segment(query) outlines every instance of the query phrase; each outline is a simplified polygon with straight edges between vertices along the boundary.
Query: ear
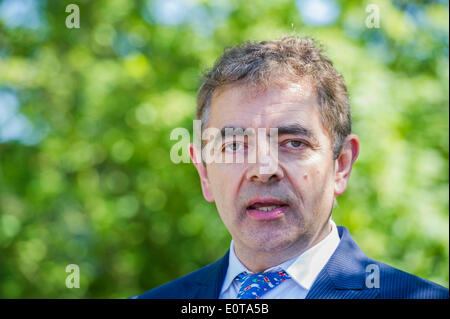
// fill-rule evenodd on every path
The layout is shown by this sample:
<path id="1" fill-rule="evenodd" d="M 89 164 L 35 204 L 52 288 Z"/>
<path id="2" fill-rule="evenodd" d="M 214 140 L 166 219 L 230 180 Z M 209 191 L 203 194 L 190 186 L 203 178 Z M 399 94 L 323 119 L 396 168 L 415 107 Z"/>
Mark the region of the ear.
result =
<path id="1" fill-rule="evenodd" d="M 334 192 L 335 196 L 341 195 L 346 189 L 348 181 L 354 161 L 355 161 L 359 153 L 359 141 L 357 136 L 353 134 L 349 134 L 344 141 L 340 155 L 338 157 L 335 161 L 335 185 Z"/>
<path id="2" fill-rule="evenodd" d="M 203 195 L 206 200 L 210 202 L 214 202 L 214 199 L 210 182 L 208 178 L 206 164 L 203 163 L 201 159 L 201 148 L 197 144 L 189 143 L 189 153 L 192 160 L 198 172 L 200 178 Z"/>

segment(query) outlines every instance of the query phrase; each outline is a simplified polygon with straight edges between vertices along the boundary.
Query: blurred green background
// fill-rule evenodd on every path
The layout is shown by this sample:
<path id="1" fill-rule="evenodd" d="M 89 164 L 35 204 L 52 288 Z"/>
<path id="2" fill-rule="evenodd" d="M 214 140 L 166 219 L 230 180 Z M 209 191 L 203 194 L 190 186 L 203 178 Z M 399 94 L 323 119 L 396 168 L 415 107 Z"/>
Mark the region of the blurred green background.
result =
<path id="1" fill-rule="evenodd" d="M 337 1 L 333 0 L 233 1 L 160 0 L 148 1 L 111 0 L 75 1 L 0 0 L 0 298 L 124 298 L 141 293 L 217 260 L 228 249 L 230 238 L 213 205 L 203 199 L 197 174 L 192 164 L 175 164 L 170 161 L 170 132 L 176 127 L 184 127 L 192 132 L 196 93 L 202 71 L 213 64 L 225 47 L 247 40 L 275 39 L 284 34 L 310 35 L 323 43 L 336 67 L 344 76 L 350 91 L 354 132 L 360 136 L 361 152 L 352 172 L 348 190 L 340 197 L 333 216 L 338 225 L 345 225 L 370 257 L 449 287 L 449 153 L 449 91 L 448 1 Z M 81 287 L 68 290 L 65 285 L 67 264 L 80 265 Z M 76 3 L 80 9 L 80 29 L 66 29 L 66 5 Z M 368 28 L 366 6 L 376 4 L 380 13 L 380 28 Z"/>

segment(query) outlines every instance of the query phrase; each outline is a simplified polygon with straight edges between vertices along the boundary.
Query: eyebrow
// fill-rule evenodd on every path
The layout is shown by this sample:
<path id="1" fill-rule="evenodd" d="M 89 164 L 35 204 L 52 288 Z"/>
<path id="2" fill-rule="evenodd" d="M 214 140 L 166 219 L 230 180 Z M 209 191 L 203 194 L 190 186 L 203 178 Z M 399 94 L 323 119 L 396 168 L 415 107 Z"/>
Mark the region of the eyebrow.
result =
<path id="1" fill-rule="evenodd" d="M 233 126 L 225 126 L 220 130 L 222 138 L 226 136 L 226 130 L 232 130 L 233 136 L 240 136 L 245 135 L 252 136 L 256 134 L 253 134 L 253 129 L 248 130 L 248 128 L 239 127 Z"/>
<path id="2" fill-rule="evenodd" d="M 318 144 L 317 138 L 313 132 L 308 128 L 304 126 L 299 123 L 291 123 L 293 124 L 288 124 L 277 127 L 278 131 L 278 135 L 295 135 L 304 136 L 311 140 L 312 144 Z M 234 125 L 228 125 L 230 126 L 225 126 L 220 130 L 222 138 L 226 136 L 226 129 L 232 129 L 233 136 L 248 135 L 253 137 L 252 130 L 246 132 L 247 128 L 232 126 Z"/>
<path id="3" fill-rule="evenodd" d="M 315 136 L 313 132 L 308 128 L 298 123 L 294 123 L 292 124 L 284 125 L 280 127 L 278 127 L 278 134 L 281 135 L 283 134 L 288 135 L 300 135 L 305 136 L 311 139 L 315 139 Z"/>

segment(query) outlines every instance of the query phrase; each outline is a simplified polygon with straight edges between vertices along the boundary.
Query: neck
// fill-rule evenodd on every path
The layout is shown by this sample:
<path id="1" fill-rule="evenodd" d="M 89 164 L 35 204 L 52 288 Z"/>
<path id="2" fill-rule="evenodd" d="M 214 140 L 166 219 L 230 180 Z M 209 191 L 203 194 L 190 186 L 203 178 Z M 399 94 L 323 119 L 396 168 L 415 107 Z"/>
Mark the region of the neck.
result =
<path id="1" fill-rule="evenodd" d="M 332 226 L 329 221 L 314 237 L 306 239 L 302 238 L 290 245 L 281 249 L 270 251 L 264 251 L 252 249 L 246 245 L 241 243 L 238 241 L 234 241 L 234 250 L 237 257 L 246 268 L 252 272 L 263 272 L 268 269 L 281 264 L 288 260 L 297 256 L 314 246 L 326 237 L 332 231 Z"/>

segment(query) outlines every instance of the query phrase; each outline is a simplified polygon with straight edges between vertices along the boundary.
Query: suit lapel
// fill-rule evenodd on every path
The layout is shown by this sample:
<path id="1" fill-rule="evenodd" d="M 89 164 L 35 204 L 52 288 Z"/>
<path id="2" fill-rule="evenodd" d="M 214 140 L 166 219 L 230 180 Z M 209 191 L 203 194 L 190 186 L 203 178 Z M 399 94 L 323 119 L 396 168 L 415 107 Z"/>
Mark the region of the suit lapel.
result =
<path id="1" fill-rule="evenodd" d="M 365 287 L 366 273 L 365 269 L 370 260 L 358 246 L 345 227 L 338 226 L 338 230 L 341 240 L 336 250 L 318 276 L 305 299 L 367 299 L 374 298 L 379 294 L 379 289 L 375 288 L 369 288 Z M 198 277 L 190 293 L 192 298 L 203 299 L 218 299 L 228 267 L 229 259 L 229 250 L 223 257 L 205 269 Z"/>
<path id="2" fill-rule="evenodd" d="M 228 268 L 229 258 L 229 251 L 227 251 L 225 255 L 220 259 L 208 267 L 202 275 L 196 282 L 196 287 L 194 287 L 195 291 L 192 292 L 194 296 L 193 298 L 200 299 L 218 299 L 226 273 Z"/>
<path id="3" fill-rule="evenodd" d="M 323 298 L 338 299 L 358 299 L 375 298 L 380 291 L 376 288 L 367 288 L 365 284 L 366 278 L 366 265 L 370 263 L 370 260 L 358 246 L 345 227 L 339 226 L 338 230 L 341 240 L 336 250 L 328 262 L 319 274 L 306 297 L 308 299 L 319 299 Z"/>

